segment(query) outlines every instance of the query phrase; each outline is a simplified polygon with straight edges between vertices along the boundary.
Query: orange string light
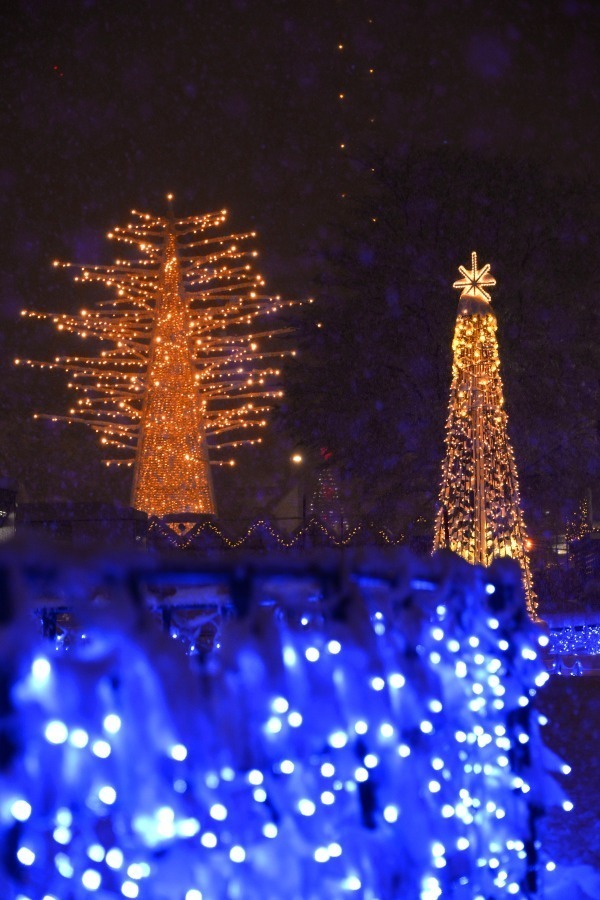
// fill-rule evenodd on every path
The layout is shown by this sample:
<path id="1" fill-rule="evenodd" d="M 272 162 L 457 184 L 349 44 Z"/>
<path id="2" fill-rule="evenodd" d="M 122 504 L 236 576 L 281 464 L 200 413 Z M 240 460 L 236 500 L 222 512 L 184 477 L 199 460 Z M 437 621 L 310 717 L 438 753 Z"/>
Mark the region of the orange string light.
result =
<path id="1" fill-rule="evenodd" d="M 132 506 L 155 516 L 186 512 L 211 515 L 216 513 L 209 458 L 215 451 L 263 440 L 254 433 L 267 425 L 265 414 L 282 394 L 279 384 L 280 360 L 291 352 L 278 346 L 277 338 L 290 333 L 290 327 L 273 327 L 265 318 L 294 303 L 265 295 L 263 277 L 254 272 L 250 261 L 258 255 L 246 245 L 255 233 L 222 236 L 210 233 L 224 224 L 227 211 L 176 219 L 171 208 L 168 217 L 132 212 L 134 220 L 125 227 L 113 228 L 108 237 L 138 251 L 136 259 L 120 259 L 106 266 L 54 262 L 55 266 L 77 268 L 76 282 L 104 284 L 113 297 L 75 315 L 23 311 L 23 315 L 52 321 L 58 331 L 76 334 L 83 339 L 98 339 L 106 348 L 91 356 L 59 356 L 52 362 L 18 360 L 14 362 L 69 372 L 69 387 L 81 396 L 67 415 L 48 418 L 88 424 L 99 436 L 102 445 L 116 452 L 106 463 L 134 466 Z M 215 460 L 215 464 L 233 464 L 233 460 Z"/>
<path id="2" fill-rule="evenodd" d="M 446 452 L 443 468 L 440 502 L 435 528 L 434 549 L 447 547 L 473 564 L 489 565 L 494 558 L 506 556 L 516 559 L 521 566 L 528 609 L 533 617 L 538 606 L 533 590 L 527 551 L 528 543 L 521 507 L 517 471 L 512 447 L 508 435 L 502 383 L 500 376 L 496 318 L 490 306 L 491 297 L 485 289 L 497 283 L 489 274 L 490 264 L 477 268 L 477 256 L 473 252 L 471 269 L 458 267 L 463 277 L 452 285 L 461 291 L 453 344 L 453 366 L 446 434 Z"/>

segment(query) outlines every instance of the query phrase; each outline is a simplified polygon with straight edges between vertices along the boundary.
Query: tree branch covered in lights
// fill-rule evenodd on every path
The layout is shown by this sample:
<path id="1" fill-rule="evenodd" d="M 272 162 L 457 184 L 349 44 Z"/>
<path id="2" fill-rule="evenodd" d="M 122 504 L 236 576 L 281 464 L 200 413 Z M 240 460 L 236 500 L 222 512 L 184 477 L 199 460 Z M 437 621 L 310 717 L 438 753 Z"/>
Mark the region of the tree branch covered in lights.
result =
<path id="1" fill-rule="evenodd" d="M 209 460 L 214 451 L 262 441 L 256 433 L 266 425 L 266 413 L 282 392 L 278 386 L 280 360 L 291 352 L 275 340 L 292 329 L 272 326 L 271 317 L 279 310 L 294 303 L 265 295 L 263 278 L 252 270 L 252 259 L 258 255 L 248 246 L 255 233 L 222 236 L 213 232 L 225 223 L 226 211 L 176 219 L 171 209 L 168 216 L 155 216 L 132 211 L 133 222 L 107 236 L 139 251 L 136 259 L 116 259 L 113 265 L 102 266 L 55 262 L 56 266 L 71 267 L 80 271 L 75 281 L 104 284 L 114 296 L 76 314 L 55 314 L 24 311 L 23 315 L 51 319 L 58 330 L 101 341 L 107 348 L 92 356 L 59 356 L 52 362 L 24 361 L 31 365 L 69 372 L 69 386 L 80 396 L 67 415 L 46 417 L 90 425 L 111 455 L 105 463 L 135 466 L 131 505 L 158 517 L 173 513 L 216 514 Z"/>
<path id="2" fill-rule="evenodd" d="M 439 510 L 435 526 L 434 549 L 447 547 L 471 563 L 488 566 L 495 557 L 514 557 L 520 563 L 529 614 L 534 615 L 537 605 L 532 586 L 527 550 L 527 539 L 521 508 L 517 472 L 512 447 L 508 437 L 496 331 L 496 318 L 490 307 L 491 298 L 486 288 L 494 286 L 496 282 L 489 274 L 489 263 L 478 270 L 476 253 L 472 253 L 472 268 L 458 267 L 463 277 L 452 286 L 462 291 L 453 343 L 453 369 Z"/>

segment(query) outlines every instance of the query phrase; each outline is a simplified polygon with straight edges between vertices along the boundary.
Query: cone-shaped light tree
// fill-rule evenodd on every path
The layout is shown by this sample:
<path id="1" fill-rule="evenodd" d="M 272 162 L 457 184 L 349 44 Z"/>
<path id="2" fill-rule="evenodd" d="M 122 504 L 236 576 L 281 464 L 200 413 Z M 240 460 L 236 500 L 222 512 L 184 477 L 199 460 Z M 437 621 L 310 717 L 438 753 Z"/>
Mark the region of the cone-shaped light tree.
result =
<path id="1" fill-rule="evenodd" d="M 333 453 L 326 448 L 321 448 L 321 464 L 318 472 L 317 483 L 312 495 L 309 508 L 310 515 L 317 518 L 324 523 L 335 533 L 342 536 L 347 526 L 347 523 L 335 469 L 333 463 Z"/>
<path id="2" fill-rule="evenodd" d="M 101 341 L 107 348 L 90 357 L 61 356 L 50 363 L 17 360 L 31 365 L 68 371 L 70 378 L 69 386 L 81 395 L 68 415 L 47 417 L 88 424 L 100 435 L 101 443 L 115 453 L 106 463 L 134 466 L 132 506 L 157 517 L 175 513 L 216 514 L 208 453 L 259 441 L 255 430 L 266 426 L 265 413 L 280 394 L 278 361 L 288 353 L 275 339 L 291 329 L 271 325 L 272 314 L 293 302 L 265 296 L 263 278 L 253 272 L 250 259 L 258 254 L 246 247 L 253 233 L 223 236 L 210 233 L 225 222 L 225 211 L 176 220 L 171 210 L 167 217 L 131 212 L 135 220 L 124 228 L 116 228 L 107 236 L 138 249 L 138 259 L 117 259 L 113 265 L 103 266 L 54 263 L 78 269 L 77 281 L 103 283 L 114 296 L 74 315 L 23 311 L 23 315 L 52 319 L 58 330 Z M 220 464 L 233 464 L 233 460 L 220 460 Z"/>
<path id="3" fill-rule="evenodd" d="M 500 375 L 496 317 L 490 306 L 491 297 L 486 288 L 496 285 L 488 263 L 478 270 L 476 253 L 472 253 L 471 270 L 459 266 L 462 277 L 452 285 L 461 291 L 453 345 L 453 366 L 446 434 L 446 451 L 443 467 L 439 509 L 435 525 L 434 550 L 446 547 L 473 564 L 489 565 L 495 557 L 510 556 L 520 563 L 529 613 L 534 617 L 537 604 L 533 591 L 527 549 L 527 540 L 521 507 L 516 465 L 508 435 L 502 383 Z"/>

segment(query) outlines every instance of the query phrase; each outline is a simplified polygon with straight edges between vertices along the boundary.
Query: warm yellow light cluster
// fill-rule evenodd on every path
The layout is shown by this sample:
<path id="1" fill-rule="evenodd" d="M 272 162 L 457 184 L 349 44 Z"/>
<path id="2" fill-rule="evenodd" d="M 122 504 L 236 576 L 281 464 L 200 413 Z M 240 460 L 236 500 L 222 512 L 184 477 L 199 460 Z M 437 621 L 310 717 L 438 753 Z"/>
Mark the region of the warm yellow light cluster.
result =
<path id="1" fill-rule="evenodd" d="M 460 298 L 477 299 L 489 302 L 491 301 L 491 296 L 484 288 L 496 286 L 496 281 L 493 277 L 489 275 L 490 268 L 490 264 L 486 264 L 479 270 L 477 266 L 477 255 L 474 251 L 471 256 L 472 265 L 471 270 L 467 270 L 465 266 L 459 266 L 459 271 L 463 277 L 453 283 L 453 288 L 461 290 Z"/>
<path id="2" fill-rule="evenodd" d="M 124 228 L 116 228 L 107 236 L 139 251 L 136 259 L 117 259 L 112 266 L 94 266 L 54 263 L 79 270 L 76 281 L 103 283 L 114 296 L 74 315 L 23 312 L 37 318 L 51 318 L 57 329 L 104 342 L 108 347 L 91 356 L 61 356 L 51 362 L 15 361 L 36 366 L 66 370 L 70 376 L 69 386 L 81 396 L 67 415 L 49 417 L 88 424 L 100 435 L 101 443 L 116 453 L 106 464 L 135 465 L 132 506 L 157 517 L 174 513 L 215 514 L 215 506 L 209 462 L 209 452 L 261 441 L 254 433 L 266 425 L 266 414 L 275 398 L 280 397 L 278 360 L 290 353 L 277 345 L 276 338 L 291 329 L 272 327 L 269 318 L 292 302 L 266 296 L 262 276 L 253 272 L 250 260 L 258 254 L 246 246 L 255 233 L 221 236 L 211 233 L 225 223 L 226 211 L 181 219 L 131 212 L 135 220 Z"/>
<path id="3" fill-rule="evenodd" d="M 489 264 L 478 270 L 476 255 L 473 254 L 471 271 L 460 268 L 463 278 L 453 286 L 462 290 L 453 343 L 453 372 L 446 432 L 446 452 L 443 468 L 440 505 L 435 528 L 434 549 L 447 547 L 473 564 L 489 565 L 494 558 L 506 555 L 520 562 L 529 613 L 534 616 L 537 605 L 532 586 L 527 550 L 527 538 L 521 508 L 516 466 L 513 451 L 508 436 L 496 334 L 497 322 L 484 287 L 496 284 L 488 275 Z"/>

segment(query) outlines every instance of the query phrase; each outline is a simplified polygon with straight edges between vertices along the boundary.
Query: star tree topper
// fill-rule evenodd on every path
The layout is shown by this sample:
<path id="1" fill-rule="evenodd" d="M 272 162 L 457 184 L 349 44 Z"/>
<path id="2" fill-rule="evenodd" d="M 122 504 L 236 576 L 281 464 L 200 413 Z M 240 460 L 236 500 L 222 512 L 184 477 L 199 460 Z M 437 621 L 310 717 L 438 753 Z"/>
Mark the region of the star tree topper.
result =
<path id="1" fill-rule="evenodd" d="M 470 272 L 463 266 L 459 266 L 459 272 L 465 277 L 454 282 L 453 288 L 462 289 L 460 299 L 466 298 L 482 300 L 486 302 L 491 302 L 491 295 L 483 288 L 496 286 L 496 280 L 488 274 L 490 270 L 490 264 L 485 264 L 479 271 L 477 267 L 477 255 L 475 251 L 472 254 L 472 267 Z"/>

